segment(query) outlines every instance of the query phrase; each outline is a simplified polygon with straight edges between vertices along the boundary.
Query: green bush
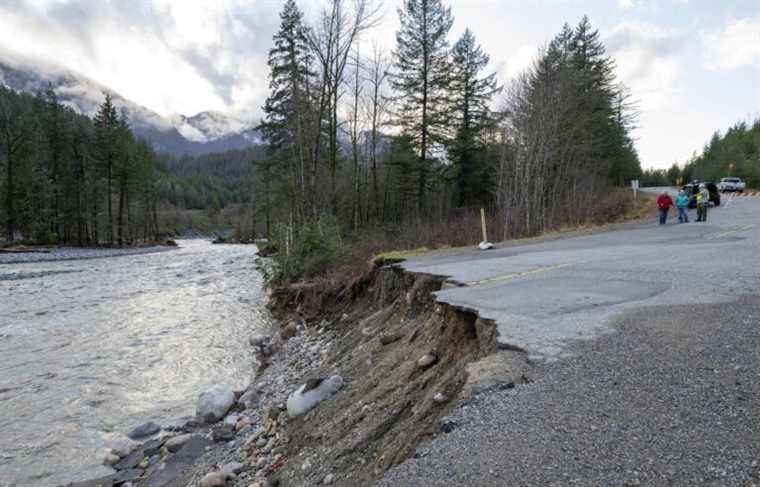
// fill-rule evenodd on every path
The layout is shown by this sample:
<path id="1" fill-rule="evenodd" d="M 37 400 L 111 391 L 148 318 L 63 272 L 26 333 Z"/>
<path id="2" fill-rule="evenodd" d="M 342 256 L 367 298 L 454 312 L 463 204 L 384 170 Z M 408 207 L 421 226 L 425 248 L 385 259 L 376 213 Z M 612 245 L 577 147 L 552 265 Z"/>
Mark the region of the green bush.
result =
<path id="1" fill-rule="evenodd" d="M 274 230 L 272 243 L 278 251 L 274 258 L 275 267 L 272 279 L 279 282 L 289 282 L 302 278 L 312 277 L 322 273 L 339 264 L 341 260 L 345 255 L 341 233 L 341 229 L 336 219 L 329 217 L 322 217 L 314 220 L 307 221 L 298 226 L 278 225 Z"/>

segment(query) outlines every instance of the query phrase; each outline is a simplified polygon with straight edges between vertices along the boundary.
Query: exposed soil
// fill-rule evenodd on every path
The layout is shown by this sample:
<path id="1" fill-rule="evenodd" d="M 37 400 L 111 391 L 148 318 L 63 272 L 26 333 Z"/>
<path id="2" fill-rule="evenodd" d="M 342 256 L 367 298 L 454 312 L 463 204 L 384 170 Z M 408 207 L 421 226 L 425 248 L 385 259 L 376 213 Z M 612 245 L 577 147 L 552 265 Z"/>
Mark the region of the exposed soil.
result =
<path id="1" fill-rule="evenodd" d="M 270 481 L 282 485 L 317 485 L 329 474 L 334 474 L 335 485 L 369 485 L 381 477 L 386 470 L 412 456 L 420 443 L 453 426 L 445 421 L 446 414 L 473 394 L 490 387 L 513 387 L 515 382 L 526 381 L 527 362 L 522 351 L 497 351 L 494 324 L 466 310 L 459 310 L 435 301 L 433 293 L 441 288 L 445 279 L 437 276 L 410 274 L 396 267 L 384 267 L 373 270 L 342 289 L 328 289 L 315 285 L 300 285 L 274 290 L 271 307 L 283 320 L 298 319 L 328 329 L 335 338 L 334 345 L 320 368 L 302 379 L 341 374 L 346 386 L 332 399 L 324 402 L 310 412 L 287 423 L 288 442 L 285 465 Z M 417 362 L 425 356 L 430 365 L 422 365 Z"/>

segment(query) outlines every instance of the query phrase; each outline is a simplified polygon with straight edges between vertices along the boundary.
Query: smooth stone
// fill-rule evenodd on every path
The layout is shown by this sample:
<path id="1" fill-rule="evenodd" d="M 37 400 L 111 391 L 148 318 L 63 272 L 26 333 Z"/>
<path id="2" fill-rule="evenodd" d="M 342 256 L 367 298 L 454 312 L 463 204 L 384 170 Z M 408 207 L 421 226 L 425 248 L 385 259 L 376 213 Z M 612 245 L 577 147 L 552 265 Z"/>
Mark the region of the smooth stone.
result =
<path id="1" fill-rule="evenodd" d="M 125 457 L 128 455 L 141 445 L 137 442 L 126 437 L 120 434 L 117 434 L 106 441 L 107 446 L 111 449 L 111 452 L 121 458 Z"/>
<path id="2" fill-rule="evenodd" d="M 231 388 L 223 385 L 217 385 L 204 392 L 199 396 L 196 407 L 197 415 L 207 423 L 211 423 L 221 420 L 235 402 L 236 398 Z"/>
<path id="3" fill-rule="evenodd" d="M 439 392 L 440 393 L 436 393 L 433 397 L 433 401 L 440 404 L 443 403 L 445 403 L 447 401 L 447 397 L 443 394 Z"/>
<path id="4" fill-rule="evenodd" d="M 291 393 L 287 401 L 287 409 L 289 417 L 295 417 L 304 414 L 312 409 L 318 404 L 336 393 L 342 388 L 344 383 L 343 378 L 339 375 L 335 375 L 325 380 L 316 379 L 309 381 Z"/>
<path id="5" fill-rule="evenodd" d="M 119 462 L 120 458 L 119 456 L 115 454 L 110 451 L 109 451 L 104 455 L 103 464 L 111 466 Z"/>
<path id="6" fill-rule="evenodd" d="M 329 485 L 333 483 L 334 481 L 334 475 L 332 474 L 327 474 L 324 478 L 322 482 L 323 485 Z"/>
<path id="7" fill-rule="evenodd" d="M 135 440 L 149 436 L 159 432 L 161 430 L 160 426 L 155 423 L 151 421 L 137 426 L 126 435 L 131 439 Z"/>
<path id="8" fill-rule="evenodd" d="M 199 486 L 201 487 L 226 487 L 229 478 L 229 474 L 225 472 L 214 472 L 206 474 L 201 480 Z"/>
<path id="9" fill-rule="evenodd" d="M 220 468 L 220 471 L 223 472 L 231 473 L 236 475 L 242 472 L 245 468 L 244 464 L 237 462 L 231 462 L 224 465 Z"/>
<path id="10" fill-rule="evenodd" d="M 188 434 L 184 434 L 171 438 L 165 442 L 165 446 L 169 452 L 174 453 L 181 449 L 192 437 L 194 435 Z"/>
<path id="11" fill-rule="evenodd" d="M 417 360 L 417 366 L 422 369 L 426 369 L 432 365 L 437 361 L 437 357 L 432 354 L 426 354 Z"/>

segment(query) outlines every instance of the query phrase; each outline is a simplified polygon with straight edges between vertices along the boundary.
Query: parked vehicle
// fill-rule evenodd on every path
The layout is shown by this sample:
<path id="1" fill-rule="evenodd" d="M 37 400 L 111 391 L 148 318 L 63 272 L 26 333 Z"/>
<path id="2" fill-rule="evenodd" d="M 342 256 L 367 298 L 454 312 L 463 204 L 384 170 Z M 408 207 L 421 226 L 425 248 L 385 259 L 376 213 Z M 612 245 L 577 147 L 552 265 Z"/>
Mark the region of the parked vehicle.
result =
<path id="1" fill-rule="evenodd" d="M 694 209 L 697 205 L 696 195 L 699 191 L 700 184 L 705 184 L 710 196 L 709 201 L 716 206 L 720 206 L 721 202 L 721 196 L 718 187 L 715 183 L 707 181 L 693 181 L 687 184 L 682 188 L 689 197 L 689 207 Z"/>
<path id="2" fill-rule="evenodd" d="M 727 177 L 721 179 L 717 186 L 719 191 L 724 192 L 732 191 L 741 192 L 746 188 L 746 183 L 739 178 L 731 177 Z"/>

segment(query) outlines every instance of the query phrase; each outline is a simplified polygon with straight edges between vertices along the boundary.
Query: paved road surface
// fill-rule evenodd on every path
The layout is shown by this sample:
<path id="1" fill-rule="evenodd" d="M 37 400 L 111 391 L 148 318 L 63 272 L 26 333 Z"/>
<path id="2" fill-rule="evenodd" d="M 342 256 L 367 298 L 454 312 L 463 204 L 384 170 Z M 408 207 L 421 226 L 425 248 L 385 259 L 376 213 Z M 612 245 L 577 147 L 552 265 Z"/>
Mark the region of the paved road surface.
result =
<path id="1" fill-rule="evenodd" d="M 453 415 L 461 427 L 421 448 L 421 455 L 390 472 L 382 485 L 426 486 L 448 485 L 742 485 L 760 465 L 760 198 L 727 198 L 721 207 L 710 210 L 707 223 L 678 224 L 672 220 L 664 227 L 652 222 L 632 229 L 507 248 L 420 257 L 404 264 L 410 270 L 450 276 L 456 285 L 438 293 L 438 300 L 476 310 L 497 323 L 501 343 L 525 349 L 537 365 L 535 383 L 481 396 Z"/>

